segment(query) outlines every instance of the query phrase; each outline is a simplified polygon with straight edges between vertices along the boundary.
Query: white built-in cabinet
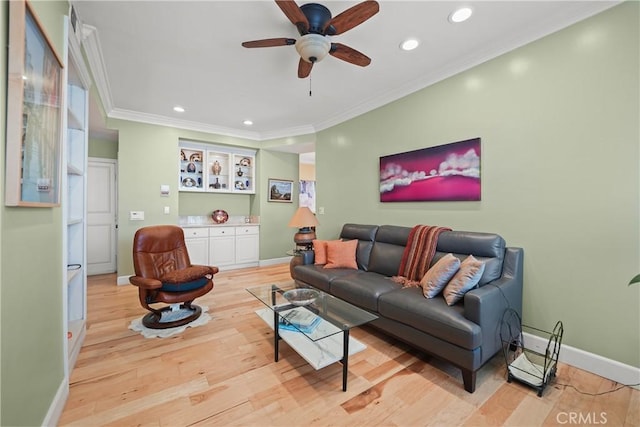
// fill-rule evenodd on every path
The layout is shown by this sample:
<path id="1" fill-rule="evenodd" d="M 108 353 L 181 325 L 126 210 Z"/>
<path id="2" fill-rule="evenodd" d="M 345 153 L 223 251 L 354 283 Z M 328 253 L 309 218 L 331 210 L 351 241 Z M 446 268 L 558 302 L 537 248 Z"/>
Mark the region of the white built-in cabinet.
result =
<path id="1" fill-rule="evenodd" d="M 192 265 L 197 264 L 215 266 L 223 270 L 227 270 L 257 266 L 259 262 L 259 225 L 240 225 L 236 226 L 184 227 L 185 241 Z"/>
<path id="2" fill-rule="evenodd" d="M 191 263 L 197 265 L 209 265 L 209 232 L 208 228 L 184 228 L 185 242 Z"/>
<path id="3" fill-rule="evenodd" d="M 87 233 L 87 164 L 88 130 L 88 91 L 91 79 L 83 61 L 79 42 L 72 28 L 67 24 L 69 30 L 68 45 L 66 52 L 67 64 L 65 68 L 66 78 L 66 128 L 62 152 L 62 185 L 63 239 L 63 290 L 64 336 L 65 348 L 67 357 L 66 370 L 68 375 L 75 363 L 86 333 L 87 301 L 86 239 Z"/>
<path id="4" fill-rule="evenodd" d="M 236 264 L 235 252 L 236 244 L 236 227 L 219 227 L 219 228 L 210 228 L 209 248 L 210 260 L 212 264 L 221 267 L 229 267 Z"/>
<path id="5" fill-rule="evenodd" d="M 255 150 L 199 143 L 181 140 L 179 146 L 178 187 L 180 191 L 241 194 L 254 194 L 256 186 L 255 177 Z"/>

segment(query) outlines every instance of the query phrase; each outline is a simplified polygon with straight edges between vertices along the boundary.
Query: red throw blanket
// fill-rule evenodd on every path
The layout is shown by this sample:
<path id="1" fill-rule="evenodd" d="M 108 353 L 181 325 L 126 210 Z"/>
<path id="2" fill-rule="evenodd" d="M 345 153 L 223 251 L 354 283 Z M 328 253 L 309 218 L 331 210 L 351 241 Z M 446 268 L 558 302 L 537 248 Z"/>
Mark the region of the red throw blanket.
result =
<path id="1" fill-rule="evenodd" d="M 435 253 L 439 234 L 444 231 L 450 231 L 450 228 L 445 227 L 422 225 L 416 225 L 411 231 L 403 255 L 397 276 L 392 278 L 395 282 L 403 284 L 404 287 L 418 286 L 422 278 L 428 269 Z"/>

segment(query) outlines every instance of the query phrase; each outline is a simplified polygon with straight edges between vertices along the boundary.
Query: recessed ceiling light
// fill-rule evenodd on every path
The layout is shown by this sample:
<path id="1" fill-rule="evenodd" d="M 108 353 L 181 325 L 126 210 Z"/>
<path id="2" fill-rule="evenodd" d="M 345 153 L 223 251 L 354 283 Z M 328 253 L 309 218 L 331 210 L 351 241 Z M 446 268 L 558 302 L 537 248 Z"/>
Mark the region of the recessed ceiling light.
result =
<path id="1" fill-rule="evenodd" d="M 246 119 L 248 120 L 244 120 L 243 123 L 244 125 L 249 126 L 253 125 L 253 121 Z"/>
<path id="2" fill-rule="evenodd" d="M 418 47 L 419 43 L 420 42 L 416 39 L 412 38 L 404 40 L 400 45 L 400 48 L 405 51 L 410 51 Z"/>
<path id="3" fill-rule="evenodd" d="M 185 109 L 182 107 L 180 106 L 176 106 L 172 109 L 175 111 L 181 113 L 185 112 Z"/>
<path id="4" fill-rule="evenodd" d="M 456 10 L 449 15 L 449 21 L 453 23 L 459 23 L 465 21 L 470 18 L 473 12 L 473 10 L 469 7 L 463 7 Z"/>

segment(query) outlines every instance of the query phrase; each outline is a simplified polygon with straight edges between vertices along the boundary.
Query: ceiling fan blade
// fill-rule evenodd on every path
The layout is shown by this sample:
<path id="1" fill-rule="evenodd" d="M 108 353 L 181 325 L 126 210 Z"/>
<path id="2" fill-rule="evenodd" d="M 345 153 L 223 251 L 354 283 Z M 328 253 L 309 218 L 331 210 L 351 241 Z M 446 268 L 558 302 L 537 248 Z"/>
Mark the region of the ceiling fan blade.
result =
<path id="1" fill-rule="evenodd" d="M 333 43 L 330 52 L 329 50 L 330 55 L 342 60 L 362 67 L 366 67 L 371 63 L 371 59 L 365 55 L 358 51 L 350 47 L 340 43 Z"/>
<path id="2" fill-rule="evenodd" d="M 339 14 L 329 21 L 325 26 L 324 33 L 328 35 L 336 35 L 341 34 L 353 28 L 369 19 L 379 11 L 379 4 L 374 0 L 368 0 L 354 6 Z"/>
<path id="3" fill-rule="evenodd" d="M 243 42 L 241 46 L 248 48 L 253 48 L 272 47 L 279 46 L 294 45 L 296 41 L 295 39 L 285 38 L 272 38 L 270 39 L 266 39 L 251 41 Z"/>
<path id="4" fill-rule="evenodd" d="M 309 25 L 307 18 L 299 7 L 294 0 L 275 0 L 277 4 L 290 21 L 296 26 L 301 34 L 307 34 Z"/>
<path id="5" fill-rule="evenodd" d="M 307 62 L 301 58 L 300 58 L 299 62 L 298 71 L 298 77 L 301 78 L 305 78 L 309 76 L 313 66 L 313 63 Z"/>

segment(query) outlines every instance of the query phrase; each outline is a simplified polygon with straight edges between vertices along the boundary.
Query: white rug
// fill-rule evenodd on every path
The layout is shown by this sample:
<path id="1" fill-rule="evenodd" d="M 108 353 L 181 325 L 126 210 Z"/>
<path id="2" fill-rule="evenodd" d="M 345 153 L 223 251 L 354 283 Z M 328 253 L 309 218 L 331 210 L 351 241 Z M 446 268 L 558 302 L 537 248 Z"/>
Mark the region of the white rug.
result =
<path id="1" fill-rule="evenodd" d="M 212 318 L 208 311 L 208 306 L 201 306 L 202 312 L 199 318 L 187 324 L 173 328 L 161 329 L 152 329 L 145 327 L 142 323 L 142 317 L 137 319 L 132 320 L 129 329 L 140 333 L 146 338 L 164 338 L 181 333 L 189 327 L 195 327 L 207 324 Z M 168 312 L 167 315 L 170 316 L 175 315 L 175 312 Z M 163 320 L 168 321 L 165 318 L 165 313 L 163 313 Z"/>

